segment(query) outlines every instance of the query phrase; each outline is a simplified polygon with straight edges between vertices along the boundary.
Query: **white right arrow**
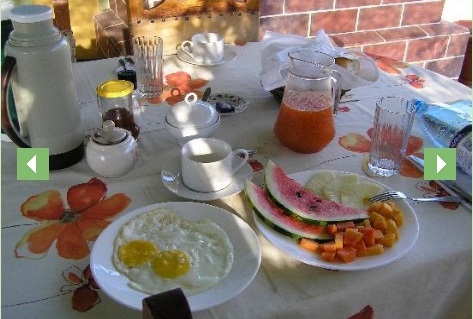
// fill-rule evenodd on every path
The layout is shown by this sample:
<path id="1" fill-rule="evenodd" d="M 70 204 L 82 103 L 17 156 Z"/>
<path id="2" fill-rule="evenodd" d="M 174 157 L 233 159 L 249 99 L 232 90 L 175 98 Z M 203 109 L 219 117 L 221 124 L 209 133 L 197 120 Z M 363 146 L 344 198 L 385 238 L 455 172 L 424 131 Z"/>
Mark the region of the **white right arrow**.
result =
<path id="1" fill-rule="evenodd" d="M 27 165 L 35 174 L 36 172 L 36 155 L 35 155 L 28 161 Z"/>
<path id="2" fill-rule="evenodd" d="M 437 154 L 437 173 L 439 173 L 439 171 L 443 169 L 446 165 L 446 164 Z"/>

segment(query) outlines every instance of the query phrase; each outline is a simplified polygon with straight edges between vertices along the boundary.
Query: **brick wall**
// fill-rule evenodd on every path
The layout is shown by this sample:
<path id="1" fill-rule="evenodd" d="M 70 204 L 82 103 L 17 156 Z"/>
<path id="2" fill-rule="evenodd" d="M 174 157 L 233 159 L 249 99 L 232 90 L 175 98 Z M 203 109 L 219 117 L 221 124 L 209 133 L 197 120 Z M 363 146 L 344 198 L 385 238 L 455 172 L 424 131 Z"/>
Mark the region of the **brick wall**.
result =
<path id="1" fill-rule="evenodd" d="M 309 37 L 314 37 L 319 29 L 323 29 L 338 46 L 360 49 L 365 52 L 385 56 L 415 64 L 455 79 L 459 77 L 461 71 L 465 53 L 470 34 L 468 29 L 453 23 L 441 20 L 445 0 L 260 0 L 260 40 L 267 30 L 283 33 L 291 33 Z M 103 45 L 98 51 L 104 57 L 131 54 L 126 17 L 126 0 L 110 0 L 110 9 L 96 16 L 95 21 L 98 46 Z"/>
<path id="2" fill-rule="evenodd" d="M 469 30 L 451 22 L 441 21 L 444 4 L 444 0 L 260 0 L 260 39 L 267 30 L 284 33 L 291 33 L 309 37 L 315 36 L 319 29 L 323 29 L 332 39 L 339 46 L 359 49 L 365 52 L 385 56 L 415 64 L 456 79 L 460 74 L 469 37 Z"/>

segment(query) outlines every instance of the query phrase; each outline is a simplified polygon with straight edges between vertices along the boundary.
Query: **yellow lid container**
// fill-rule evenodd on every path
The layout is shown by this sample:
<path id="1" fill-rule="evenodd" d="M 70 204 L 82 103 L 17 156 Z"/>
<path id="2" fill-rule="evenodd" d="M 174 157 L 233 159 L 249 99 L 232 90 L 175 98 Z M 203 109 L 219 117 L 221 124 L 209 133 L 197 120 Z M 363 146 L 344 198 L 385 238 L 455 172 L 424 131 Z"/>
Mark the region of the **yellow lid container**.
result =
<path id="1" fill-rule="evenodd" d="M 134 86 L 132 82 L 124 80 L 110 80 L 102 83 L 97 87 L 97 96 L 104 98 L 118 98 L 123 97 L 129 95 L 133 92 Z"/>
<path id="2" fill-rule="evenodd" d="M 132 94 L 133 96 L 134 87 L 133 83 L 125 80 L 108 80 L 99 85 L 96 90 L 99 109 L 103 121 L 110 120 L 114 122 L 116 127 L 124 128 L 132 133 L 133 137 L 137 138 L 139 134 L 139 128 L 134 120 L 133 99 Z"/>

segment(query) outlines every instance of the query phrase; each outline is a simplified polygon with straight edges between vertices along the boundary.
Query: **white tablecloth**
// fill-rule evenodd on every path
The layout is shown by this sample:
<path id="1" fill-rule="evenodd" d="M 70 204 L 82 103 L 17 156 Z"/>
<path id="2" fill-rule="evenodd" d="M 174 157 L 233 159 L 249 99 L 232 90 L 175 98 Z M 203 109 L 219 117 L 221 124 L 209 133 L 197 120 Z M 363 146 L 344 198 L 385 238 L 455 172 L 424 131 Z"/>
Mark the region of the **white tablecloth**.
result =
<path id="1" fill-rule="evenodd" d="M 307 265 L 284 254 L 257 232 L 262 246 L 262 264 L 252 283 L 236 297 L 220 305 L 192 315 L 197 319 L 212 318 L 346 318 L 369 304 L 374 308 L 375 318 L 471 318 L 471 262 L 471 211 L 462 206 L 455 209 L 447 209 L 437 203 L 412 203 L 420 225 L 419 237 L 413 249 L 401 258 L 386 266 L 364 271 L 331 271 Z M 234 147 L 258 150 L 255 159 L 262 163 L 269 158 L 280 165 L 289 173 L 311 169 L 334 169 L 362 174 L 361 161 L 365 153 L 355 151 L 340 144 L 340 139 L 353 132 L 367 137 L 366 132 L 371 126 L 375 100 L 384 95 L 396 95 L 409 98 L 420 97 L 432 102 L 450 102 L 463 98 L 471 99 L 471 89 L 437 74 L 411 66 L 398 68 L 399 74 L 381 73 L 380 79 L 372 85 L 350 91 L 344 99 L 356 101 L 342 103 L 342 111 L 336 117 L 336 136 L 329 146 L 320 153 L 307 155 L 295 153 L 284 148 L 278 141 L 272 131 L 279 105 L 271 94 L 261 89 L 259 73 L 261 68 L 258 43 L 248 43 L 243 46 L 231 47 L 237 54 L 235 59 L 222 65 L 210 67 L 195 66 L 181 62 L 174 56 L 166 57 L 164 69 L 165 75 L 181 71 L 188 73 L 192 79 L 206 80 L 214 93 L 230 92 L 249 100 L 249 107 L 240 114 L 222 117 L 221 125 L 215 136 L 227 141 Z M 67 169 L 51 172 L 49 181 L 16 181 L 16 145 L 2 141 L 2 318 L 141 318 L 141 313 L 121 306 L 95 287 L 90 286 L 87 277 L 66 276 L 73 271 L 80 276 L 89 263 L 89 256 L 76 260 L 59 257 L 54 243 L 43 258 L 36 259 L 15 257 L 15 246 L 40 222 L 23 217 L 19 208 L 29 197 L 51 189 L 59 190 L 65 202 L 67 189 L 97 176 L 90 170 L 85 160 Z M 169 106 L 165 103 L 159 106 L 145 106 L 139 120 L 142 129 L 138 142 L 141 155 L 132 172 L 122 178 L 102 178 L 108 189 L 108 194 L 125 193 L 132 201 L 121 214 L 125 214 L 137 208 L 158 202 L 175 201 L 188 201 L 173 194 L 164 187 L 160 179 L 160 172 L 163 165 L 178 154 L 179 148 L 164 129 L 163 118 Z M 74 74 L 79 94 L 85 134 L 100 125 L 94 88 L 101 82 L 116 77 L 117 58 L 74 64 Z M 422 196 L 433 189 L 422 178 L 401 175 L 390 178 L 375 178 L 388 186 L 405 192 L 412 196 Z M 210 202 L 241 216 L 253 227 L 251 211 L 243 192 L 233 196 Z M 83 312 L 72 309 L 72 298 L 79 289 L 93 290 L 99 298 L 91 308 Z M 416 88 L 408 82 L 407 74 L 417 74 L 424 88 Z M 253 180 L 262 184 L 261 172 L 255 172 Z M 415 125 L 412 134 L 422 137 L 420 130 Z"/>

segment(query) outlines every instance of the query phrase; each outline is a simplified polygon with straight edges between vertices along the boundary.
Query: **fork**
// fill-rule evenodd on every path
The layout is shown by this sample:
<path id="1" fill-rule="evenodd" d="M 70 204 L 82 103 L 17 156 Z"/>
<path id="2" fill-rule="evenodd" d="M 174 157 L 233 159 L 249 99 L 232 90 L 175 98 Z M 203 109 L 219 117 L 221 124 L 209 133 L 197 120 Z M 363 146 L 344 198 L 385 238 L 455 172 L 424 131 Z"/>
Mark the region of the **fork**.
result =
<path id="1" fill-rule="evenodd" d="M 418 198 L 411 198 L 407 196 L 403 193 L 398 191 L 387 191 L 389 192 L 382 193 L 374 196 L 369 199 L 370 202 L 383 201 L 385 201 L 391 199 L 408 199 L 413 201 L 428 202 L 449 202 L 460 203 L 464 201 L 459 197 L 455 196 L 434 197 Z"/>

